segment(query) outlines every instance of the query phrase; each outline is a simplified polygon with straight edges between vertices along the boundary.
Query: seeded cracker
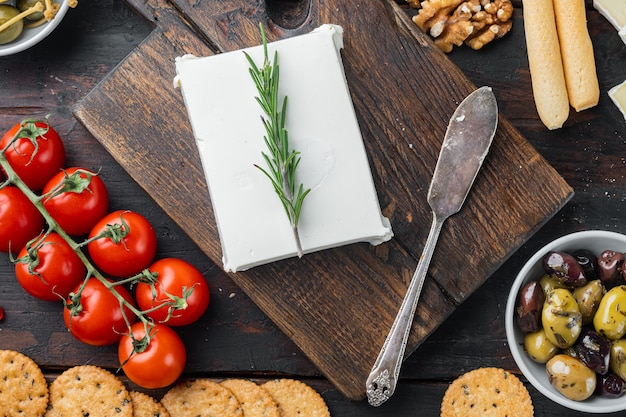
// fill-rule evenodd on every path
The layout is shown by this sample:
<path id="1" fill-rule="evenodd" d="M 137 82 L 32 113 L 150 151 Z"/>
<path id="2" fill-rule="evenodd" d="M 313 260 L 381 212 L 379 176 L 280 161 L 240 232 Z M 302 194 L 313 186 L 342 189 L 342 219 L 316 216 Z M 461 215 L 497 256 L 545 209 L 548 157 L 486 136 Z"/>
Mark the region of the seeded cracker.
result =
<path id="1" fill-rule="evenodd" d="M 303 416 L 312 417 L 330 417 L 330 413 L 324 400 L 312 387 L 300 381 L 289 379 L 277 379 L 263 384 L 262 387 L 267 390 L 277 403 L 279 408 L 281 417 L 299 417 Z"/>
<path id="2" fill-rule="evenodd" d="M 89 365 L 83 365 L 70 368 L 58 376 L 50 385 L 50 402 L 48 411 L 44 417 L 73 417 L 96 416 L 127 417 L 133 417 L 133 407 L 129 393 L 121 381 L 111 373 L 104 369 Z"/>
<path id="3" fill-rule="evenodd" d="M 47 383 L 38 365 L 30 358 L 18 352 L 10 350 L 0 350 L 0 415 L 6 417 L 29 416 L 42 416 L 46 411 L 49 396 Z"/>
<path id="4" fill-rule="evenodd" d="M 219 383 L 230 390 L 237 398 L 241 405 L 245 417 L 280 417 L 278 406 L 269 393 L 263 388 L 254 382 L 242 379 L 228 379 Z"/>
<path id="5" fill-rule="evenodd" d="M 238 400 L 230 390 L 215 382 L 205 379 L 198 379 L 190 381 L 183 382 L 171 388 L 163 397 L 161 402 L 170 414 L 177 417 L 243 417 L 243 412 Z"/>
<path id="6" fill-rule="evenodd" d="M 441 408 L 441 417 L 532 417 L 534 413 L 531 397 L 526 388 L 516 376 L 502 369 L 496 368 L 479 368 L 463 375 L 454 381 L 448 388 L 443 398 Z"/>
<path id="7" fill-rule="evenodd" d="M 147 394 L 131 390 L 130 395 L 133 405 L 133 417 L 170 417 L 170 415 L 163 405 Z"/>

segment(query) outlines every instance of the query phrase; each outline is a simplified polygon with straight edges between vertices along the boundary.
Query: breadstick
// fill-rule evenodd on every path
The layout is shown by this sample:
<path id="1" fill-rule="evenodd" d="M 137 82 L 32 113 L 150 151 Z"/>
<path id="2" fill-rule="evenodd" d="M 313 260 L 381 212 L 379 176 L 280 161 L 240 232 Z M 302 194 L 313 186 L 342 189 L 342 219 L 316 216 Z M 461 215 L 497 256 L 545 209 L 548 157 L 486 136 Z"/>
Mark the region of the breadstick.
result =
<path id="1" fill-rule="evenodd" d="M 556 26 L 552 0 L 522 0 L 523 8 L 526 43 L 534 98 L 539 116 L 546 127 L 551 130 L 560 128 L 569 116 L 569 104 Z"/>
<path id="2" fill-rule="evenodd" d="M 577 111 L 585 110 L 598 104 L 600 93 L 592 42 L 587 27 L 585 4 L 585 0 L 553 0 L 554 9 L 567 89 L 570 105 Z"/>

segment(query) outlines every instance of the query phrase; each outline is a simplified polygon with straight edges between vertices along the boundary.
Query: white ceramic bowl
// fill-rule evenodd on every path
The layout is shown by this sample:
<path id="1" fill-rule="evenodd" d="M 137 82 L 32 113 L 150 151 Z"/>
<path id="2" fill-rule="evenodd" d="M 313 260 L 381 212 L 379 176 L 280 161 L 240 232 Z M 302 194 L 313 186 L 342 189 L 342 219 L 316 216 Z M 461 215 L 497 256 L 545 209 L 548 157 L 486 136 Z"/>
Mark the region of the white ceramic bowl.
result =
<path id="1" fill-rule="evenodd" d="M 542 260 L 547 253 L 552 250 L 571 252 L 578 249 L 588 249 L 598 255 L 603 251 L 608 249 L 626 252 L 626 235 L 605 231 L 583 231 L 564 236 L 546 245 L 540 250 L 526 263 L 517 276 L 511 288 L 506 307 L 505 325 L 508 342 L 513 358 L 524 375 L 533 386 L 546 397 L 561 405 L 570 409 L 590 413 L 608 413 L 626 410 L 626 393 L 618 398 L 609 398 L 594 396 L 584 401 L 577 401 L 569 400 L 557 391 L 550 383 L 547 376 L 545 365 L 532 361 L 525 351 L 523 344 L 523 334 L 518 328 L 514 317 L 516 304 L 519 291 L 529 281 L 538 279 L 543 275 Z"/>
<path id="2" fill-rule="evenodd" d="M 66 13 L 69 7 L 68 0 L 62 0 L 61 3 L 60 8 L 53 20 L 34 28 L 25 28 L 18 38 L 13 41 L 3 45 L 0 45 L 0 56 L 8 56 L 25 50 L 35 45 L 45 38 L 59 25 Z"/>

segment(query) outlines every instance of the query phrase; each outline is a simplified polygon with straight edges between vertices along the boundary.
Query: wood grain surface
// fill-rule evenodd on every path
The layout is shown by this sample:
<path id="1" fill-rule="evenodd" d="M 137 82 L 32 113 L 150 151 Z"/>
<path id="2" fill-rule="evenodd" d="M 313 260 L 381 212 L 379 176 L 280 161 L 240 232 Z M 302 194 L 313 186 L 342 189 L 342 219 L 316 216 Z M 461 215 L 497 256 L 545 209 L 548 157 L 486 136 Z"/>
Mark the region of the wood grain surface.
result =
<path id="1" fill-rule="evenodd" d="M 268 25 L 271 40 L 303 33 L 323 23 L 335 23 L 344 27 L 344 66 L 384 214 L 390 218 L 395 234 L 394 240 L 377 247 L 357 244 L 305 256 L 302 260 L 288 260 L 229 275 L 349 400 L 364 398 L 365 381 L 397 311 L 424 244 L 431 218 L 425 196 L 448 120 L 459 102 L 476 86 L 411 23 L 405 12 L 392 1 L 312 1 L 304 13 L 296 7 L 288 17 L 275 15 L 260 2 L 237 1 L 177 2 L 132 0 L 128 3 L 155 26 L 151 34 L 74 108 L 75 115 L 130 175 L 217 265 L 221 265 L 221 251 L 204 178 L 180 93 L 172 87 L 175 57 L 188 53 L 207 55 L 259 44 L 258 22 Z M 495 141 L 463 210 L 446 223 L 433 259 L 412 330 L 408 352 L 415 350 L 452 312 L 572 197 L 573 190 L 506 118 L 501 116 Z"/>

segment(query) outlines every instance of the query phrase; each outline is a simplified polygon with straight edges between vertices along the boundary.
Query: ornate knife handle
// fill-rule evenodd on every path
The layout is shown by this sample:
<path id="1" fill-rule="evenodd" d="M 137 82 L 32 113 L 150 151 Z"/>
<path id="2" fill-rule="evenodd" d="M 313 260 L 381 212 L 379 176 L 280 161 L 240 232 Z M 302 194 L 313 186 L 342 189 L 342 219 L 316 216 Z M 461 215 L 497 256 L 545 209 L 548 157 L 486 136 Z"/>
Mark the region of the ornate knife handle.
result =
<path id="1" fill-rule="evenodd" d="M 389 399 L 395 390 L 417 304 L 434 250 L 442 227 L 447 217 L 440 219 L 437 215 L 433 215 L 433 222 L 421 257 L 412 278 L 400 308 L 382 348 L 366 382 L 366 391 L 369 403 L 373 406 L 379 406 Z"/>

